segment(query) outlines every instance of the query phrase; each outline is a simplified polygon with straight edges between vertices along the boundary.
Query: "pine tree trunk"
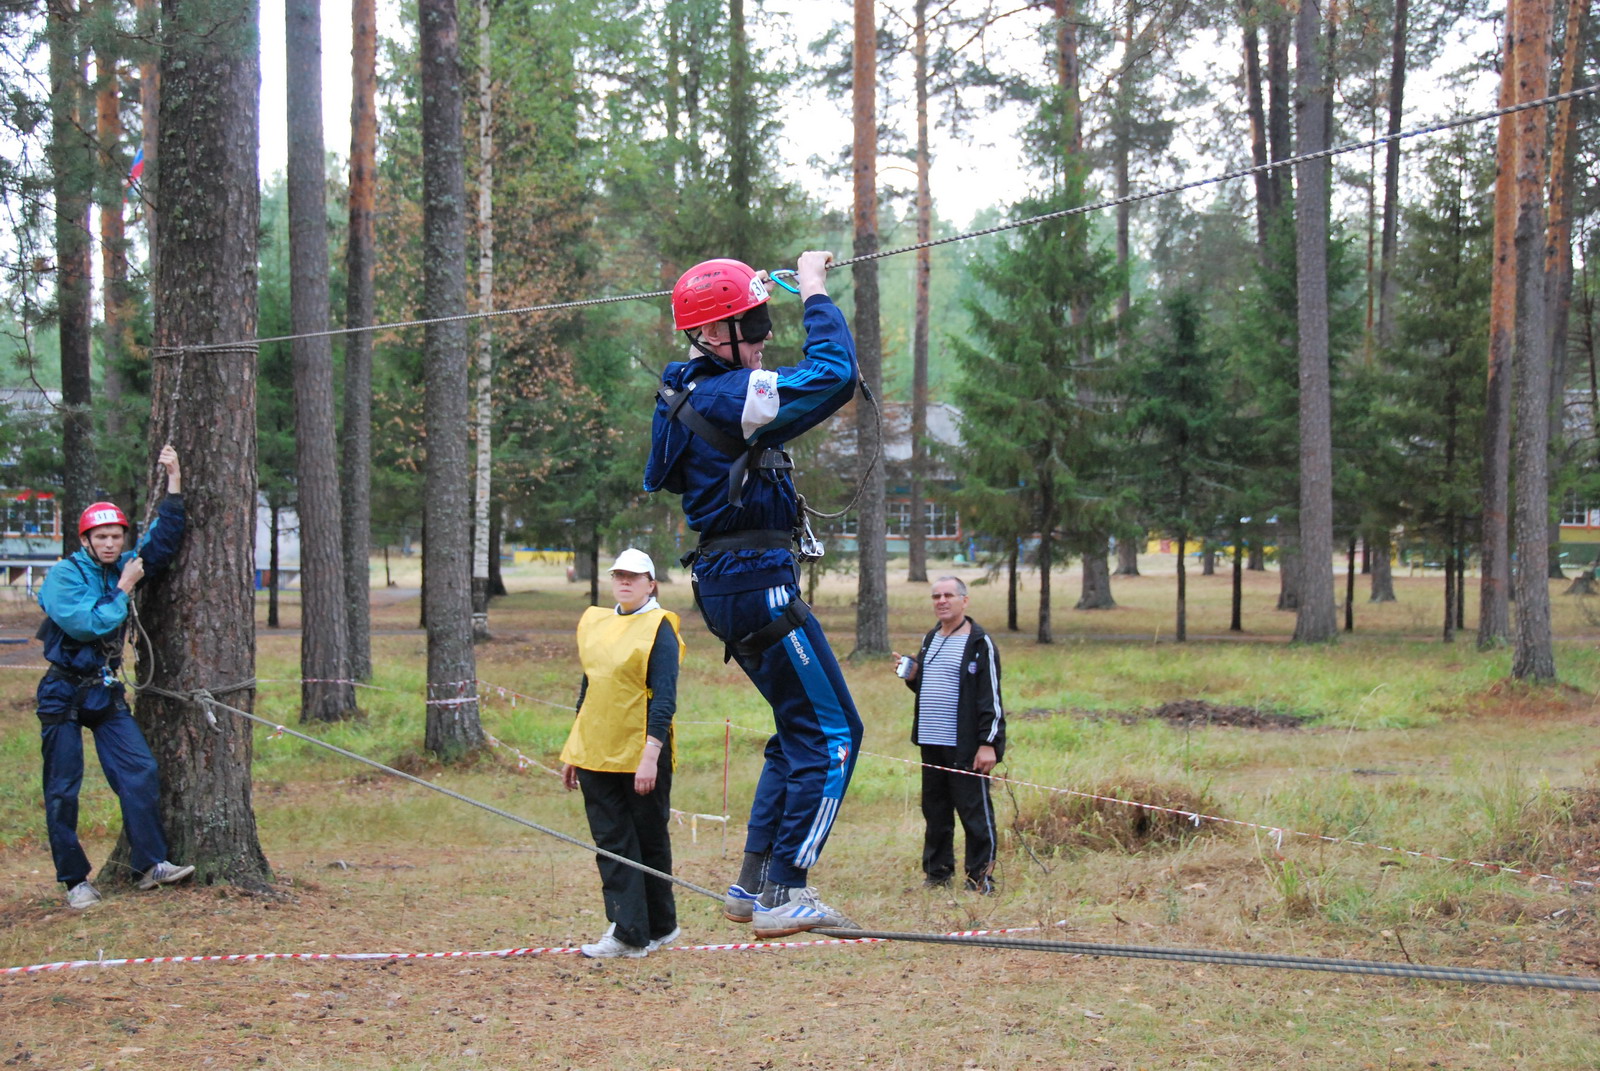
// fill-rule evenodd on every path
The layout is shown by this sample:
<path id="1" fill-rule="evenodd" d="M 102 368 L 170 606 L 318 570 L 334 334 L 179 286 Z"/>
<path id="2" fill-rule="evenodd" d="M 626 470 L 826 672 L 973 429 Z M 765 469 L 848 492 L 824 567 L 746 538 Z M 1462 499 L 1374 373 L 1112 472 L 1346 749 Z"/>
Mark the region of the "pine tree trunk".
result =
<path id="1" fill-rule="evenodd" d="M 1007 609 L 1007 631 L 1016 632 L 1020 631 L 1018 611 L 1018 580 L 1020 549 L 1018 540 L 1013 536 L 1007 560 L 1008 588 Z"/>
<path id="2" fill-rule="evenodd" d="M 1254 540 L 1249 544 L 1246 568 L 1252 571 L 1266 571 L 1265 551 L 1259 540 Z"/>
<path id="3" fill-rule="evenodd" d="M 1202 552 L 1202 575 L 1208 577 L 1216 575 L 1216 562 L 1217 558 L 1216 549 L 1213 545 L 1206 543 Z"/>
<path id="4" fill-rule="evenodd" d="M 1230 615 L 1230 631 L 1242 632 L 1242 584 L 1243 550 L 1240 540 L 1236 535 L 1232 558 L 1232 585 Z"/>
<path id="5" fill-rule="evenodd" d="M 1176 578 L 1175 641 L 1183 644 L 1187 639 L 1187 623 L 1186 619 L 1187 605 L 1187 583 L 1186 566 L 1187 534 L 1180 532 L 1177 539 Z"/>
<path id="6" fill-rule="evenodd" d="M 859 467 L 878 457 L 865 472 L 865 485 L 858 507 L 858 581 L 856 645 L 851 657 L 871 657 L 889 652 L 886 571 L 886 487 L 880 448 L 880 429 L 875 408 L 863 398 L 856 402 L 856 437 Z M 859 256 L 878 251 L 877 207 L 876 42 L 875 3 L 871 0 L 855 0 L 855 39 L 853 85 L 854 137 L 852 159 L 854 182 L 854 255 Z M 854 337 L 862 381 L 875 397 L 881 395 L 882 357 L 879 318 L 879 280 L 876 260 L 854 266 Z"/>
<path id="7" fill-rule="evenodd" d="M 1368 545 L 1371 551 L 1370 590 L 1369 601 L 1376 603 L 1392 602 L 1397 601 L 1394 589 L 1391 556 L 1391 536 L 1387 530 L 1379 529 L 1371 533 Z"/>
<path id="8" fill-rule="evenodd" d="M 1442 642 L 1453 643 L 1455 639 L 1455 617 L 1454 613 L 1456 586 L 1464 581 L 1464 577 L 1457 574 L 1454 548 L 1452 544 L 1447 549 L 1444 594 L 1444 614 Z M 1451 539 L 1454 539 L 1455 522 L 1453 516 L 1447 520 L 1447 531 L 1452 532 Z"/>
<path id="9" fill-rule="evenodd" d="M 476 452 L 473 539 L 473 564 L 471 586 L 473 639 L 478 642 L 488 639 L 490 510 L 491 500 L 493 335 L 489 318 L 479 321 L 477 337 L 476 428 Z M 478 149 L 479 167 L 477 200 L 478 284 L 478 311 L 486 312 L 494 308 L 493 127 L 493 105 L 489 0 L 478 0 Z"/>
<path id="10" fill-rule="evenodd" d="M 1075 606 L 1076 610 L 1094 610 L 1115 608 L 1116 604 L 1112 595 L 1108 554 L 1102 542 L 1097 551 L 1086 552 L 1082 557 L 1082 566 L 1080 598 Z"/>
<path id="11" fill-rule="evenodd" d="M 1347 551 L 1347 558 L 1346 587 L 1344 605 L 1344 632 L 1353 632 L 1354 628 L 1353 610 L 1355 586 L 1357 542 L 1356 536 L 1352 534 L 1349 539 Z"/>
<path id="12" fill-rule="evenodd" d="M 205 688 L 223 702 L 248 711 L 253 705 L 255 633 L 252 583 L 256 501 L 256 354 L 246 341 L 256 337 L 259 207 L 257 9 L 253 0 L 241 0 L 223 7 L 186 0 L 164 0 L 159 158 L 170 180 L 163 190 L 160 241 L 163 254 L 153 296 L 155 345 L 162 356 L 153 363 L 152 426 L 171 432 L 150 438 L 150 461 L 166 437 L 181 455 L 188 521 L 185 539 L 174 565 L 142 590 L 139 612 L 152 646 L 138 666 L 140 681 L 182 694 Z M 212 719 L 196 704 L 146 691 L 137 700 L 136 717 L 161 768 L 161 814 L 172 858 L 197 866 L 197 880 L 262 888 L 272 877 L 260 847 L 251 798 L 252 724 L 223 710 Z M 169 348 L 230 343 L 231 347 L 203 353 Z M 128 859 L 121 844 L 106 868 Z"/>
<path id="13" fill-rule="evenodd" d="M 1300 553 L 1294 534 L 1287 525 L 1279 529 L 1280 540 L 1277 557 L 1279 564 L 1280 586 L 1277 609 L 1281 611 L 1298 611 L 1301 601 Z"/>
<path id="14" fill-rule="evenodd" d="M 153 280 L 159 275 L 158 183 L 159 162 L 157 158 L 159 129 L 160 93 L 160 71 L 157 48 L 153 46 L 159 23 L 158 0 L 136 0 L 136 27 L 141 38 L 149 43 L 142 49 L 139 68 L 140 113 L 143 126 L 141 143 L 144 155 L 144 166 L 137 186 L 147 243 L 147 277 Z"/>
<path id="15" fill-rule="evenodd" d="M 1241 0 L 1245 87 L 1250 130 L 1252 166 L 1259 167 L 1267 163 L 1267 130 L 1259 40 L 1259 28 L 1255 0 Z M 1263 269 L 1268 265 L 1268 245 L 1269 225 L 1275 209 L 1272 198 L 1274 191 L 1270 172 L 1260 171 L 1254 175 L 1257 246 Z"/>
<path id="16" fill-rule="evenodd" d="M 335 424 L 333 373 L 329 324 L 329 280 L 324 147 L 322 120 L 320 0 L 286 0 L 288 153 L 287 182 L 289 220 L 291 316 L 294 334 L 311 336 L 292 339 L 295 420 L 296 510 L 300 521 L 302 722 L 339 721 L 358 714 L 350 675 Z"/>
<path id="17" fill-rule="evenodd" d="M 1386 144 L 1384 196 L 1378 290 L 1379 304 L 1377 338 L 1380 348 L 1391 343 L 1398 288 L 1393 269 L 1398 246 L 1399 182 L 1401 155 L 1400 141 L 1396 139 Z M 1396 135 L 1402 127 L 1407 52 L 1406 40 L 1409 0 L 1395 0 L 1395 12 L 1391 43 L 1387 134 Z"/>
<path id="18" fill-rule="evenodd" d="M 913 360 L 911 430 L 911 459 L 908 546 L 908 581 L 927 582 L 926 512 L 924 504 L 927 467 L 928 352 L 929 346 L 931 248 L 917 249 L 915 270 L 915 299 L 912 354 Z M 928 0 L 915 0 L 915 89 L 917 105 L 917 243 L 931 241 L 932 198 L 930 181 L 931 155 L 929 151 L 927 9 Z"/>
<path id="19" fill-rule="evenodd" d="M 1517 219 L 1515 231 L 1516 307 L 1513 350 L 1515 363 L 1515 532 L 1518 566 L 1513 577 L 1517 607 L 1512 677 L 1543 682 L 1556 679 L 1548 579 L 1550 347 L 1547 319 L 1545 275 L 1547 222 L 1545 206 L 1547 111 L 1533 107 L 1518 114 L 1516 173 Z M 1534 100 L 1549 94 L 1551 11 L 1545 0 L 1515 0 L 1518 100 Z"/>
<path id="20" fill-rule="evenodd" d="M 485 745 L 477 698 L 475 656 L 471 636 L 469 468 L 467 434 L 470 416 L 466 327 L 460 320 L 428 326 L 424 345 L 425 421 L 428 434 L 424 492 L 424 593 L 428 652 L 427 751 L 451 763 L 481 749 Z M 459 42 L 455 0 L 420 0 L 425 290 L 425 318 L 462 316 L 466 312 L 465 196 Z"/>
<path id="21" fill-rule="evenodd" d="M 71 0 L 59 0 L 47 7 L 51 130 L 48 153 L 55 203 L 55 290 L 62 403 L 63 519 L 71 523 L 97 496 L 98 480 L 92 404 L 91 331 L 91 251 L 89 239 L 89 204 L 94 169 L 86 103 L 93 104 L 84 76 L 83 17 Z M 78 551 L 78 537 L 74 523 L 63 524 L 63 557 Z"/>
<path id="22" fill-rule="evenodd" d="M 1138 566 L 1138 538 L 1126 538 L 1117 540 L 1117 566 L 1114 576 L 1141 576 Z"/>
<path id="23" fill-rule="evenodd" d="M 504 597 L 507 593 L 502 574 L 501 561 L 503 538 L 503 503 L 497 502 L 491 510 L 490 519 L 489 563 L 489 593 L 491 597 Z M 658 579 L 665 580 L 665 569 L 658 572 Z"/>
<path id="24" fill-rule="evenodd" d="M 1516 267 L 1513 240 L 1516 221 L 1515 171 L 1516 163 L 1516 116 L 1507 114 L 1499 120 L 1494 208 L 1494 262 L 1490 295 L 1488 365 L 1483 434 L 1480 604 L 1477 643 L 1480 650 L 1505 644 L 1510 639 L 1509 584 L 1510 562 L 1507 519 L 1509 498 L 1512 329 L 1515 317 Z M 1507 23 L 1499 104 L 1505 108 L 1516 101 L 1515 30 L 1516 6 L 1507 5 Z"/>
<path id="25" fill-rule="evenodd" d="M 370 600 L 371 496 L 371 409 L 373 338 L 371 331 L 357 330 L 345 337 L 343 465 L 342 469 L 344 570 L 350 676 L 365 682 L 372 677 Z M 349 216 L 346 264 L 346 328 L 364 328 L 373 325 L 375 306 L 375 212 L 377 116 L 376 111 L 376 0 L 353 0 L 351 139 L 348 205 Z"/>
<path id="26" fill-rule="evenodd" d="M 1051 607 L 1051 579 L 1054 544 L 1052 532 L 1053 525 L 1050 521 L 1052 504 L 1047 504 L 1045 510 L 1047 521 L 1041 527 L 1038 549 L 1038 561 L 1040 592 L 1038 615 L 1037 642 L 1041 644 L 1053 644 L 1053 627 Z M 1049 492 L 1046 488 L 1042 493 L 1048 496 Z"/>
<path id="27" fill-rule="evenodd" d="M 1294 636 L 1297 643 L 1331 642 L 1337 634 L 1332 577 L 1332 465 L 1327 269 L 1329 162 L 1326 158 L 1296 165 L 1298 296 L 1300 475 L 1299 547 L 1300 551 L 1300 599 Z M 1324 48 L 1321 2 L 1303 0 L 1296 24 L 1296 51 L 1298 62 L 1297 151 L 1301 154 L 1322 150 L 1328 145 L 1327 100 L 1330 92 L 1323 72 Z"/>
<path id="28" fill-rule="evenodd" d="M 123 197 L 112 198 L 109 188 L 99 200 L 101 269 L 103 282 L 102 387 L 105 436 L 107 442 L 124 444 L 129 429 L 124 406 L 125 385 L 122 368 L 132 336 L 133 311 L 130 306 Z M 101 175 L 120 186 L 119 176 L 127 174 L 128 164 L 122 151 L 121 89 L 117 55 L 111 41 L 100 38 L 95 41 L 97 117 L 96 127 Z M 122 487 L 120 464 L 107 473 L 107 485 Z M 116 0 L 94 0 L 101 11 L 114 11 Z M 137 515 L 137 502 L 128 498 L 129 518 Z"/>
<path id="29" fill-rule="evenodd" d="M 1548 410 L 1549 438 L 1555 458 L 1566 457 L 1565 397 L 1569 373 L 1568 331 L 1574 279 L 1571 217 L 1575 178 L 1576 112 L 1570 99 L 1556 106 L 1552 122 L 1554 133 L 1551 149 L 1549 191 L 1549 217 L 1544 269 L 1546 274 L 1546 320 L 1549 333 L 1548 358 L 1551 370 L 1551 396 Z M 1569 0 L 1564 22 L 1564 45 L 1559 92 L 1568 92 L 1574 87 L 1582 56 L 1580 48 L 1589 0 Z M 1552 513 L 1548 524 L 1550 555 L 1548 570 L 1550 579 L 1564 579 L 1559 551 L 1560 535 L 1559 514 Z M 1553 465 L 1549 474 L 1551 498 L 1558 494 L 1559 465 Z"/>
<path id="30" fill-rule="evenodd" d="M 280 552 L 281 510 L 275 501 L 269 505 L 269 543 L 267 628 L 276 629 L 281 628 L 280 615 L 280 598 L 281 584 L 280 579 L 281 557 Z"/>

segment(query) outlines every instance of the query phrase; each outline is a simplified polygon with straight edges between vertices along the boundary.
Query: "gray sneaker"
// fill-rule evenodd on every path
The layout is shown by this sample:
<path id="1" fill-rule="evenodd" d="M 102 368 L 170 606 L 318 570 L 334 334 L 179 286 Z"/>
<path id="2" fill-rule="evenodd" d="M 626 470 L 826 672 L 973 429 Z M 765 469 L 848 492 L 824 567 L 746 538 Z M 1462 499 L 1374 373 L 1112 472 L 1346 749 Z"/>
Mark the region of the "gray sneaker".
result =
<path id="1" fill-rule="evenodd" d="M 600 941 L 580 946 L 580 953 L 587 958 L 644 958 L 650 951 L 649 947 L 630 946 L 615 936 L 615 923 L 607 928 Z"/>
<path id="2" fill-rule="evenodd" d="M 175 883 L 188 877 L 196 870 L 193 865 L 178 866 L 168 861 L 162 861 L 150 869 L 139 881 L 137 886 L 141 890 L 151 890 L 160 885 Z"/>
<path id="3" fill-rule="evenodd" d="M 646 947 L 647 952 L 654 952 L 669 945 L 681 936 L 681 927 L 675 927 L 669 933 L 658 938 L 652 939 Z"/>
<path id="4" fill-rule="evenodd" d="M 724 904 L 724 917 L 730 921 L 743 924 L 750 923 L 759 895 L 748 891 L 738 884 L 731 884 L 726 894 Z"/>
<path id="5" fill-rule="evenodd" d="M 822 902 L 813 888 L 789 888 L 781 890 L 785 899 L 775 906 L 769 907 L 762 902 L 756 904 L 753 911 L 752 922 L 755 935 L 764 938 L 782 937 L 819 928 L 858 929 L 862 928 L 843 914 Z"/>
<path id="6" fill-rule="evenodd" d="M 97 889 L 89 881 L 84 880 L 71 887 L 68 891 L 66 897 L 69 908 L 76 910 L 84 910 L 100 902 L 102 898 Z"/>

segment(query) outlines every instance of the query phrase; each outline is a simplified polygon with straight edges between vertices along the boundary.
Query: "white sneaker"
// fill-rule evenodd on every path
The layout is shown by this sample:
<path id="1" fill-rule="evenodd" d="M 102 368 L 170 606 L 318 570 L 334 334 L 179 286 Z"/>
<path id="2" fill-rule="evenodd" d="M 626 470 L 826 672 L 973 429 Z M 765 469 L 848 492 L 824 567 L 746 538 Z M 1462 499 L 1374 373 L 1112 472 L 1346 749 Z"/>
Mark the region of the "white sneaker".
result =
<path id="1" fill-rule="evenodd" d="M 150 869 L 138 882 L 138 889 L 143 890 L 151 890 L 159 885 L 175 883 L 188 877 L 196 870 L 193 865 L 178 866 L 168 861 L 162 861 Z"/>
<path id="2" fill-rule="evenodd" d="M 67 905 L 74 910 L 84 910 L 100 902 L 102 898 L 97 889 L 89 881 L 84 880 L 71 887 L 67 893 Z"/>
<path id="3" fill-rule="evenodd" d="M 580 953 L 587 958 L 644 958 L 650 950 L 650 946 L 642 947 L 628 945 L 615 936 L 615 923 L 607 928 L 599 942 L 580 946 Z"/>
<path id="4" fill-rule="evenodd" d="M 675 927 L 672 931 L 661 937 L 651 940 L 646 947 L 646 951 L 653 952 L 671 944 L 681 936 L 681 927 Z"/>
<path id="5" fill-rule="evenodd" d="M 815 888 L 788 888 L 780 890 L 783 900 L 771 907 L 765 906 L 766 892 L 754 908 L 752 922 L 755 935 L 764 938 L 782 937 L 818 928 L 861 929 L 859 925 L 821 901 Z"/>

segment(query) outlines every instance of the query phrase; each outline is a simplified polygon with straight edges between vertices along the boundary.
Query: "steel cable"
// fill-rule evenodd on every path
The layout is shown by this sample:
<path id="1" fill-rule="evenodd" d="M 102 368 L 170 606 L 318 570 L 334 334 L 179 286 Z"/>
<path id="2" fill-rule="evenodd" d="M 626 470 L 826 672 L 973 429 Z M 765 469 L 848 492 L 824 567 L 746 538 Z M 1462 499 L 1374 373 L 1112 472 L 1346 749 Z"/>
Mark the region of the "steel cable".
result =
<path id="1" fill-rule="evenodd" d="M 817 928 L 810 932 L 835 937 L 874 938 L 890 941 L 954 944 L 1101 957 L 1152 959 L 1166 961 L 1415 978 L 1440 981 L 1600 992 L 1600 978 L 1543 973 L 1261 953 L 999 937 Z"/>
<path id="2" fill-rule="evenodd" d="M 1534 108 L 1600 93 L 1599 83 L 1530 101 L 1442 121 L 1372 138 L 1235 170 L 1153 190 L 1100 201 L 941 238 L 838 260 L 828 266 L 830 271 L 868 261 L 980 237 L 1076 215 L 1122 206 L 1322 159 L 1373 148 L 1389 143 L 1446 131 Z M 506 316 L 517 316 L 671 296 L 671 290 L 657 290 L 538 305 L 481 311 L 436 318 L 412 320 L 267 337 L 253 340 L 157 348 L 153 352 L 163 354 L 184 350 L 195 353 L 236 351 L 248 346 L 307 338 L 320 338 Z"/>

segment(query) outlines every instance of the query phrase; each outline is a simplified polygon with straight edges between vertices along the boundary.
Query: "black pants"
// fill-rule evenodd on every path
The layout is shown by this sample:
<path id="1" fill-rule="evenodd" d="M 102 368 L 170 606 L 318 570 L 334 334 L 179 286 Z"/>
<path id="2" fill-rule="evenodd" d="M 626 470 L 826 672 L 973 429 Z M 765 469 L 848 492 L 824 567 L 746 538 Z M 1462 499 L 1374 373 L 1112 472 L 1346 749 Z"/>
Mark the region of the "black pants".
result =
<path id="1" fill-rule="evenodd" d="M 922 811 L 926 825 L 923 868 L 928 880 L 941 882 L 952 878 L 955 865 L 953 845 L 955 818 L 959 814 L 965 837 L 965 874 L 979 880 L 992 872 L 996 848 L 996 831 L 988 778 L 936 769 L 928 766 L 957 767 L 956 749 L 950 746 L 920 745 L 922 763 Z"/>
<path id="2" fill-rule="evenodd" d="M 672 862 L 669 830 L 671 772 L 661 769 L 655 789 L 644 797 L 634 791 L 634 773 L 597 772 L 579 768 L 578 777 L 591 833 L 596 846 L 670 874 Z M 597 856 L 607 919 L 615 925 L 615 937 L 625 943 L 639 948 L 672 932 L 677 926 L 672 884 L 605 856 Z"/>

